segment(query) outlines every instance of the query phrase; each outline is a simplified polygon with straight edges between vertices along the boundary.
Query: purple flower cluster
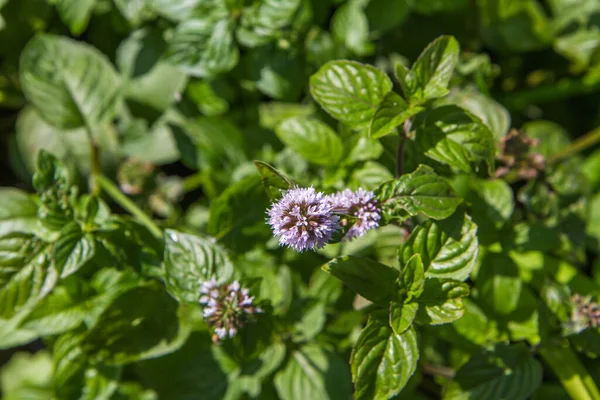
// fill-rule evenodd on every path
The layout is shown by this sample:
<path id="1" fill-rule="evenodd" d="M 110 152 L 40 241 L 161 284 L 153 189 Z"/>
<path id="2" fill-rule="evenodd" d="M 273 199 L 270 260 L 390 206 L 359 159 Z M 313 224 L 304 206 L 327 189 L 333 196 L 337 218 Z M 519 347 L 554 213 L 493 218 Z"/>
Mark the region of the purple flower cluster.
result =
<path id="1" fill-rule="evenodd" d="M 199 301 L 204 307 L 203 314 L 204 318 L 214 329 L 216 337 L 212 338 L 216 342 L 227 337 L 232 338 L 240 328 L 243 327 L 253 314 L 259 313 L 263 310 L 253 305 L 254 297 L 250 297 L 248 289 L 241 287 L 238 281 L 235 281 L 229 285 L 225 284 L 220 285 L 213 279 L 201 283 L 200 292 L 201 296 Z"/>
<path id="2" fill-rule="evenodd" d="M 349 189 L 336 193 L 327 197 L 334 210 L 340 213 L 356 217 L 357 221 L 351 226 L 346 234 L 345 239 L 350 240 L 364 235 L 369 230 L 379 227 L 380 213 L 381 210 L 377 207 L 377 201 L 374 196 L 374 193 L 360 188 L 354 192 Z"/>
<path id="3" fill-rule="evenodd" d="M 354 192 L 348 189 L 328 196 L 316 191 L 312 188 L 293 188 L 284 193 L 283 197 L 268 210 L 268 222 L 271 226 L 275 236 L 279 238 L 279 243 L 290 247 L 300 252 L 309 249 L 317 249 L 321 248 L 330 241 L 334 233 L 348 222 L 343 218 L 340 225 L 340 218 L 337 214 L 350 215 L 356 217 L 357 221 L 351 226 L 346 234 L 345 239 L 350 240 L 362 236 L 369 230 L 379 226 L 380 212 L 374 194 L 361 188 Z"/>
<path id="4" fill-rule="evenodd" d="M 316 249 L 321 248 L 330 241 L 333 233 L 339 229 L 339 218 L 333 214 L 331 205 L 326 199 L 323 193 L 317 192 L 312 188 L 293 188 L 285 193 L 283 197 L 268 210 L 269 221 L 274 233 L 279 239 L 279 243 L 293 248 L 301 252 L 307 249 Z"/>

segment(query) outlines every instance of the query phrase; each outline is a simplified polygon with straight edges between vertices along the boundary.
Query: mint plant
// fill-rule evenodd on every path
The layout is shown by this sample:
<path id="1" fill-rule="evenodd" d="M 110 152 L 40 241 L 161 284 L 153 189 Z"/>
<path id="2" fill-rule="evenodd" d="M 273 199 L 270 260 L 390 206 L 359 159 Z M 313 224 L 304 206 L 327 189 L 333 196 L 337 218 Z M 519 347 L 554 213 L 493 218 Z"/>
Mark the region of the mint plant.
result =
<path id="1" fill-rule="evenodd" d="M 0 135 L 7 166 L 0 189 L 0 393 L 5 399 L 209 399 L 355 400 L 414 399 L 600 399 L 600 271 L 598 267 L 600 202 L 598 99 L 600 41 L 596 0 L 477 0 L 318 0 L 0 0 Z"/>

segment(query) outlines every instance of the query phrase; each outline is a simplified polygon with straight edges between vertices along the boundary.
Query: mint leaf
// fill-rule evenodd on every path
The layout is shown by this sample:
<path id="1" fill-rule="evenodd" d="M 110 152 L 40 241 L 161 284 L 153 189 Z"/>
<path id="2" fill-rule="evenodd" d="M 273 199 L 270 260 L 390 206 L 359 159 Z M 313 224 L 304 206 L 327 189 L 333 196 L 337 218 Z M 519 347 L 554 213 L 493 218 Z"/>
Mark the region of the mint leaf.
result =
<path id="1" fill-rule="evenodd" d="M 403 79 L 407 90 L 406 97 L 410 99 L 411 104 L 415 103 L 419 104 L 429 100 L 445 96 L 448 92 L 448 85 L 459 58 L 459 44 L 452 36 L 441 36 L 428 45 L 413 65 L 411 69 Z"/>
<path id="2" fill-rule="evenodd" d="M 226 282 L 233 276 L 233 266 L 224 249 L 211 238 L 182 233 L 174 230 L 166 230 L 165 235 L 165 244 L 164 261 L 165 281 L 169 293 L 179 300 L 192 303 L 197 302 L 200 296 L 199 290 L 202 283 L 210 279 L 215 279 L 221 283 Z"/>
<path id="3" fill-rule="evenodd" d="M 450 279 L 442 279 L 432 278 L 426 280 L 423 292 L 418 301 L 422 306 L 419 310 L 419 320 L 432 325 L 438 325 L 452 322 L 462 317 L 466 308 L 461 299 L 469 295 L 469 286 L 462 282 Z"/>
<path id="4" fill-rule="evenodd" d="M 389 323 L 395 334 L 401 334 L 410 328 L 417 314 L 420 305 L 416 302 L 410 302 L 404 303 L 393 301 L 390 303 L 389 316 Z"/>
<path id="5" fill-rule="evenodd" d="M 254 160 L 254 163 L 261 177 L 262 183 L 270 199 L 275 200 L 281 197 L 283 191 L 288 190 L 293 184 L 293 182 L 270 165 L 261 161 Z"/>
<path id="6" fill-rule="evenodd" d="M 30 233 L 35 231 L 37 223 L 36 217 L 38 208 L 36 204 L 28 194 L 17 189 L 11 188 L 0 188 L 0 237 L 15 232 L 19 232 Z"/>
<path id="7" fill-rule="evenodd" d="M 355 400 L 386 400 L 398 394 L 404 387 L 409 379 L 415 372 L 419 356 L 417 337 L 414 328 L 410 328 L 401 334 L 397 334 L 388 326 L 387 319 L 382 319 L 372 314 L 367 324 L 361 333 L 353 349 L 350 362 L 355 389 Z"/>
<path id="8" fill-rule="evenodd" d="M 407 102 L 394 92 L 390 92 L 385 95 L 374 114 L 370 122 L 369 129 L 369 136 L 372 138 L 380 138 L 392 132 L 410 118 L 423 110 L 423 108 L 418 106 L 409 106 Z"/>
<path id="9" fill-rule="evenodd" d="M 121 80 L 107 58 L 94 47 L 68 38 L 47 34 L 41 34 L 33 38 L 24 49 L 20 59 L 20 79 L 23 91 L 27 99 L 36 109 L 39 115 L 49 123 L 57 128 L 70 129 L 84 126 L 93 130 L 101 124 L 110 120 L 116 113 L 121 103 Z"/>
<path id="10" fill-rule="evenodd" d="M 405 302 L 409 302 L 418 298 L 422 293 L 424 289 L 425 279 L 423 263 L 419 254 L 414 254 L 403 267 L 400 276 L 399 280 L 402 285 L 402 290 L 406 291 L 406 297 Z"/>
<path id="11" fill-rule="evenodd" d="M 457 207 L 462 202 L 462 198 L 457 194 L 446 180 L 434 173 L 432 168 L 421 164 L 413 174 L 406 174 L 397 179 L 383 183 L 375 192 L 377 199 L 381 205 L 383 214 L 388 220 L 403 219 L 405 212 L 411 215 L 423 214 L 434 219 L 444 219 L 453 214 Z"/>
<path id="12" fill-rule="evenodd" d="M 55 3 L 58 13 L 62 21 L 68 26 L 70 31 L 73 35 L 77 36 L 86 30 L 94 8 L 96 4 L 96 0 L 56 0 Z"/>
<path id="13" fill-rule="evenodd" d="M 286 400 L 302 399 L 333 400 L 350 398 L 352 390 L 350 383 L 348 367 L 346 363 L 334 353 L 324 349 L 315 344 L 311 344 L 302 347 L 297 350 L 293 351 L 286 365 L 275 375 L 274 384 L 281 399 Z"/>
<path id="14" fill-rule="evenodd" d="M 233 69 L 239 60 L 239 51 L 235 43 L 233 35 L 233 22 L 228 19 L 215 20 L 209 16 L 203 19 L 189 19 L 178 25 L 167 47 L 166 60 L 190 75 L 200 77 L 209 77 Z"/>
<path id="15" fill-rule="evenodd" d="M 61 277 L 64 278 L 76 272 L 88 262 L 91 260 L 95 253 L 95 241 L 92 235 L 83 231 L 80 225 L 76 222 L 71 222 L 60 231 L 60 236 L 53 245 L 52 254 L 53 259 Z"/>
<path id="16" fill-rule="evenodd" d="M 395 281 L 398 275 L 398 271 L 372 260 L 366 258 L 351 256 L 343 256 L 334 259 L 321 267 L 324 271 L 329 273 L 339 279 L 357 293 L 369 300 L 384 307 L 388 306 L 389 301 L 393 299 L 396 291 Z"/>
<path id="17" fill-rule="evenodd" d="M 448 278 L 462 281 L 469 276 L 475 264 L 479 252 L 478 241 L 476 236 L 477 228 L 468 216 L 459 211 L 447 219 L 439 221 L 429 220 L 422 223 L 415 228 L 404 245 L 399 249 L 399 257 L 401 265 L 405 265 L 414 254 L 420 254 L 425 270 L 426 277 L 433 278 Z"/>
<path id="18" fill-rule="evenodd" d="M 281 141 L 310 162 L 321 165 L 337 165 L 341 158 L 344 150 L 342 142 L 337 133 L 326 124 L 314 118 L 306 117 L 291 117 L 281 122 L 275 130 L 278 137 Z"/>
<path id="19" fill-rule="evenodd" d="M 310 90 L 313 97 L 330 115 L 354 129 L 367 128 L 385 94 L 392 90 L 392 82 L 384 72 L 372 66 L 352 61 L 330 61 L 310 77 Z"/>
<path id="20" fill-rule="evenodd" d="M 485 398 L 491 400 L 509 399 L 522 400 L 527 399 L 537 388 L 540 384 L 542 379 L 542 368 L 539 362 L 533 358 L 528 349 L 522 344 L 512 346 L 497 345 L 492 352 L 485 351 L 475 355 L 459 369 L 453 382 L 451 382 L 444 396 L 444 400 L 455 400 L 467 398 Z"/>

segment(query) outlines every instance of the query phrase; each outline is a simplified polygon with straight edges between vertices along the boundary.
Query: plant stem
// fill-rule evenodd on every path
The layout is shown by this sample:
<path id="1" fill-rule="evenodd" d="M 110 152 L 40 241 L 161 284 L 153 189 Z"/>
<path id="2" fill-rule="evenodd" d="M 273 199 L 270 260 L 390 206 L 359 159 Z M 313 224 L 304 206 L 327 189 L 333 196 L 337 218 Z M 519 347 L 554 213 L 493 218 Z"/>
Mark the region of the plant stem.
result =
<path id="1" fill-rule="evenodd" d="M 548 162 L 553 163 L 563 159 L 574 154 L 584 150 L 600 142 L 600 127 L 598 127 L 582 136 L 573 142 L 570 146 L 563 150 L 549 157 Z"/>
<path id="2" fill-rule="evenodd" d="M 555 345 L 547 347 L 541 348 L 539 353 L 547 364 L 552 368 L 565 390 L 573 400 L 600 400 L 600 392 L 589 373 L 581 363 L 576 355 L 570 347 L 563 347 L 559 345 Z"/>
<path id="3" fill-rule="evenodd" d="M 118 187 L 114 185 L 111 181 L 102 175 L 95 176 L 95 178 L 98 185 L 116 202 L 122 207 L 129 212 L 157 238 L 162 238 L 162 231 L 149 216 L 145 213 L 132 201 L 120 191 Z"/>
<path id="4" fill-rule="evenodd" d="M 203 185 L 204 181 L 204 175 L 203 171 L 199 171 L 192 175 L 188 176 L 183 179 L 183 186 L 184 190 L 186 193 L 194 190 L 198 188 Z"/>
<path id="5" fill-rule="evenodd" d="M 100 160 L 100 149 L 95 140 L 90 136 L 90 143 L 91 149 L 90 153 L 91 157 L 90 161 L 91 165 L 91 172 L 89 184 L 91 193 L 95 196 L 98 196 L 100 193 L 100 187 L 97 181 L 98 177 L 102 173 L 101 169 Z"/>

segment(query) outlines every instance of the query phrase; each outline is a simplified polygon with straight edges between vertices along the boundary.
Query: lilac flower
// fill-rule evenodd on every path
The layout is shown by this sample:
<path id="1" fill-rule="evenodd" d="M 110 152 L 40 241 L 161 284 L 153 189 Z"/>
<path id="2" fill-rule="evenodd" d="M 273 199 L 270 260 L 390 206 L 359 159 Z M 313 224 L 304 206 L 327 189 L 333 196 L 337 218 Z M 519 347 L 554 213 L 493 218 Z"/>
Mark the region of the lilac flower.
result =
<path id="1" fill-rule="evenodd" d="M 209 324 L 213 326 L 215 334 L 212 341 L 217 342 L 228 337 L 230 338 L 251 319 L 253 314 L 259 313 L 263 310 L 253 305 L 254 297 L 250 297 L 248 289 L 241 287 L 238 281 L 234 281 L 231 285 L 224 284 L 220 285 L 213 279 L 201 283 L 200 292 L 201 296 L 199 301 L 204 307 L 203 314 L 204 318 Z"/>
<path id="2" fill-rule="evenodd" d="M 377 201 L 374 197 L 374 193 L 360 188 L 354 192 L 349 189 L 327 196 L 327 199 L 335 212 L 354 216 L 358 219 L 348 231 L 345 237 L 346 240 L 351 240 L 357 237 L 363 236 L 368 230 L 379 227 L 380 213 L 381 210 L 377 207 Z"/>
<path id="3" fill-rule="evenodd" d="M 268 221 L 271 226 L 275 236 L 279 237 L 279 244 L 291 247 L 300 252 L 305 250 L 322 248 L 331 238 L 333 233 L 339 229 L 339 218 L 333 214 L 331 204 L 322 193 L 316 191 L 312 188 L 294 188 L 287 191 L 281 199 L 268 210 L 269 217 Z"/>

